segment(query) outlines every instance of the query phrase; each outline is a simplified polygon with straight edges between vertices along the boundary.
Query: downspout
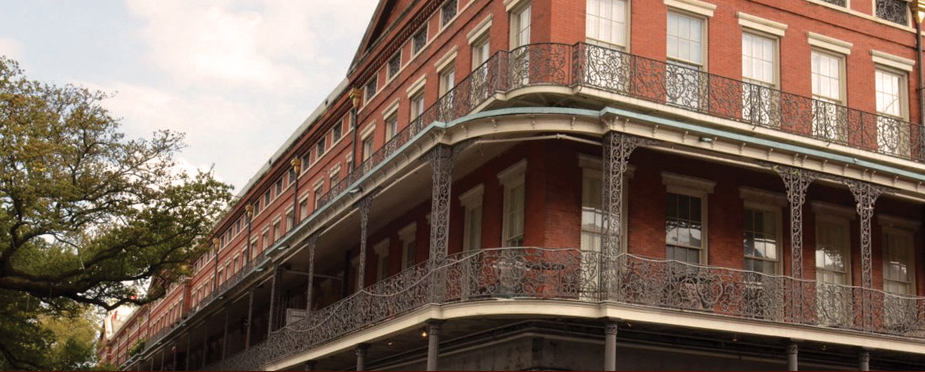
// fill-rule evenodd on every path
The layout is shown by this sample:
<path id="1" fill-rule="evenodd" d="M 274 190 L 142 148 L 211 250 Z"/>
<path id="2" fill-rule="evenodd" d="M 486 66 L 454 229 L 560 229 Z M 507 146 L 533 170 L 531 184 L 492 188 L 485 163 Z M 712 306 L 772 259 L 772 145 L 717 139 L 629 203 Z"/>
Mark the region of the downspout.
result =
<path id="1" fill-rule="evenodd" d="M 355 88 L 351 90 L 349 96 L 352 103 L 352 107 L 350 112 L 351 118 L 351 127 L 353 131 L 352 149 L 349 167 L 349 172 L 352 172 L 356 167 L 356 161 L 357 153 L 356 153 L 358 137 L 358 106 L 361 95 L 361 91 Z"/>

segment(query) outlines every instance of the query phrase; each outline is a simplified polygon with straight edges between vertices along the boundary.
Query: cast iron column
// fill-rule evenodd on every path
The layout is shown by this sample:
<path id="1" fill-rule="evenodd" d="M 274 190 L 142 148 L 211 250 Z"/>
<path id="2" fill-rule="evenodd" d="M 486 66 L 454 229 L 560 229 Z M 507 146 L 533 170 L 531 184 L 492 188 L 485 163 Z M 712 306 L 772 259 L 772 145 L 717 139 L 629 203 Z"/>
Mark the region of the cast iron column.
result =
<path id="1" fill-rule="evenodd" d="M 860 218 L 861 249 L 862 267 L 862 328 L 868 330 L 873 327 L 872 284 L 871 223 L 874 212 L 874 206 L 879 196 L 884 192 L 884 188 L 882 187 L 859 181 L 848 181 L 846 182 L 854 197 L 857 203 L 857 212 Z"/>
<path id="2" fill-rule="evenodd" d="M 281 272 L 278 264 L 276 264 L 273 269 L 269 309 L 268 320 L 268 335 L 274 331 L 274 326 L 276 307 L 278 306 L 277 301 L 277 292 L 280 292 L 276 289 L 282 283 L 278 283 L 281 278 Z"/>
<path id="3" fill-rule="evenodd" d="M 247 324 L 245 334 L 245 350 L 248 350 L 250 346 L 252 327 L 253 327 L 252 323 L 253 321 L 252 317 L 253 307 L 254 289 L 252 288 L 248 293 L 248 303 Z"/>
<path id="4" fill-rule="evenodd" d="M 366 371 L 366 357 L 367 351 L 369 347 L 369 344 L 362 343 L 357 346 L 355 350 L 357 358 L 357 371 Z"/>
<path id="5" fill-rule="evenodd" d="M 432 150 L 429 156 L 433 167 L 432 182 L 431 216 L 430 237 L 430 246 L 428 270 L 432 276 L 430 303 L 440 303 L 444 300 L 445 282 L 442 270 L 438 273 L 438 269 L 444 265 L 448 253 L 449 225 L 450 215 L 452 175 L 454 157 L 453 148 L 445 145 L 439 145 Z"/>
<path id="6" fill-rule="evenodd" d="M 792 321 L 802 322 L 804 318 L 803 299 L 805 289 L 802 282 L 803 276 L 803 218 L 802 209 L 806 199 L 806 193 L 809 186 L 819 176 L 814 172 L 783 166 L 778 166 L 774 169 L 779 173 L 785 185 L 790 206 L 791 244 L 791 277 L 794 277 L 791 296 L 791 303 Z"/>
<path id="7" fill-rule="evenodd" d="M 628 160 L 632 153 L 638 146 L 638 138 L 615 131 L 609 131 L 604 136 L 602 167 L 602 204 L 603 208 L 602 225 L 602 239 L 601 258 L 603 262 L 600 275 L 602 300 L 616 299 L 617 293 L 618 266 L 617 258 L 622 253 L 622 202 L 624 174 L 628 166 Z"/>
<path id="8" fill-rule="evenodd" d="M 870 369 L 870 353 L 867 349 L 863 350 L 859 353 L 859 370 L 862 371 L 869 371 Z"/>
<path id="9" fill-rule="evenodd" d="M 616 321 L 608 319 L 605 324 L 604 367 L 604 371 L 616 371 L 616 346 L 618 330 L 618 324 Z"/>
<path id="10" fill-rule="evenodd" d="M 223 361 L 226 359 L 227 353 L 226 354 L 228 340 L 227 342 L 228 335 L 229 317 L 230 309 L 227 307 L 225 313 L 224 326 L 222 344 L 222 349 L 221 360 Z"/>
<path id="11" fill-rule="evenodd" d="M 440 340 L 440 330 L 443 322 L 438 320 L 428 321 L 428 345 L 427 362 L 426 371 L 437 371 L 438 365 L 439 346 Z"/>
<path id="12" fill-rule="evenodd" d="M 361 226 L 359 263 L 357 277 L 357 292 L 365 288 L 365 270 L 367 255 L 367 244 L 368 226 L 369 212 L 374 194 L 370 193 L 361 199 L 359 203 L 360 219 Z"/>
<path id="13" fill-rule="evenodd" d="M 790 343 L 787 347 L 787 357 L 788 371 L 798 371 L 798 345 L 795 343 Z"/>
<path id="14" fill-rule="evenodd" d="M 316 234 L 311 236 L 307 239 L 307 243 L 309 254 L 309 262 L 308 277 L 306 297 L 307 306 L 305 316 L 306 320 L 310 315 L 312 308 L 313 288 L 315 265 L 315 250 L 318 238 Z"/>

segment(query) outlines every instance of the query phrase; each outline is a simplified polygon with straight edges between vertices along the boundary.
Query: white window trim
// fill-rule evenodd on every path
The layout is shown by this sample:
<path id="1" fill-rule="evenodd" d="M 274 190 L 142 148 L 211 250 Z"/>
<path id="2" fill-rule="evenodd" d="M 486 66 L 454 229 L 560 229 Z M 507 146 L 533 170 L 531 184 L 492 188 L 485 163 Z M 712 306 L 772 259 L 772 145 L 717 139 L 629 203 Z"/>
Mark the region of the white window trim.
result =
<path id="1" fill-rule="evenodd" d="M 374 121 L 368 125 L 367 126 L 367 127 L 360 132 L 360 137 L 361 141 L 366 139 L 374 133 L 376 125 L 376 121 Z"/>
<path id="2" fill-rule="evenodd" d="M 414 96 L 421 91 L 424 87 L 427 79 L 426 75 L 423 75 L 418 79 L 406 89 L 407 96 L 410 98 Z"/>
<path id="3" fill-rule="evenodd" d="M 479 184 L 459 196 L 460 203 L 464 210 L 463 247 L 464 250 L 470 246 L 470 238 L 468 233 L 471 223 L 471 218 L 472 216 L 470 212 L 478 208 L 482 207 L 483 202 L 484 188 L 484 184 Z M 482 230 L 480 225 L 478 234 L 480 235 Z"/>
<path id="4" fill-rule="evenodd" d="M 885 25 L 903 30 L 915 34 L 915 28 L 908 25 L 900 25 L 896 23 L 881 19 L 874 14 L 876 13 L 866 14 L 849 8 L 849 6 L 843 7 L 820 0 L 805 0 L 808 2 L 818 5 L 841 12 L 846 13 L 872 21 Z M 875 2 L 872 2 L 874 7 L 876 6 Z M 914 17 L 914 15 L 910 15 L 910 17 Z"/>
<path id="5" fill-rule="evenodd" d="M 383 120 L 385 121 L 398 111 L 398 110 L 400 106 L 400 98 L 396 98 L 382 113 Z"/>
<path id="6" fill-rule="evenodd" d="M 525 174 L 527 163 L 527 159 L 523 159 L 513 165 L 498 173 L 497 176 L 504 190 L 502 201 L 503 205 L 502 216 L 502 246 L 506 246 L 509 236 L 509 228 L 510 222 L 508 218 L 510 212 L 509 205 L 510 192 L 514 188 L 525 184 Z M 523 218 L 526 219 L 526 187 L 524 193 L 524 205 Z M 526 221 L 524 221 L 524 227 L 526 227 Z"/>
<path id="7" fill-rule="evenodd" d="M 402 242 L 403 243 L 413 240 L 415 240 L 416 228 L 417 227 L 415 222 L 412 223 L 399 230 L 397 234 Z"/>
<path id="8" fill-rule="evenodd" d="M 775 217 L 776 227 L 774 232 L 777 245 L 776 275 L 781 275 L 783 272 L 783 255 L 784 251 L 783 236 L 783 217 L 782 208 L 784 204 L 778 203 L 778 196 L 783 197 L 783 195 L 763 191 L 759 194 L 754 194 L 742 195 L 743 203 L 744 208 L 757 210 L 771 213 Z M 771 200 L 767 200 L 765 192 L 774 196 Z M 745 257 L 743 251 L 743 261 Z"/>
<path id="9" fill-rule="evenodd" d="M 389 238 L 385 238 L 379 242 L 374 245 L 372 251 L 378 256 L 388 255 L 389 251 L 389 246 L 390 240 Z"/>
<path id="10" fill-rule="evenodd" d="M 807 31 L 807 42 L 814 47 L 823 49 L 846 56 L 850 55 L 853 44 L 849 42 L 827 36 L 809 31 Z"/>
<path id="11" fill-rule="evenodd" d="M 843 105 L 847 102 L 847 72 L 846 63 L 847 55 L 834 52 L 829 49 L 821 48 L 815 48 L 811 49 L 811 59 L 812 57 L 812 53 L 817 53 L 826 55 L 833 58 L 837 58 L 839 61 L 839 98 L 836 104 Z M 819 97 L 828 101 L 832 100 L 831 98 L 820 96 L 813 92 L 813 98 Z M 812 63 L 810 60 L 810 75 L 812 75 Z M 812 83 L 811 79 L 809 83 Z"/>
<path id="12" fill-rule="evenodd" d="M 717 7 L 717 5 L 697 0 L 664 0 L 664 4 L 670 7 L 682 10 L 709 18 L 713 17 L 715 11 Z"/>
<path id="13" fill-rule="evenodd" d="M 629 194 L 627 185 L 628 181 L 634 178 L 636 166 L 629 163 L 624 171 L 623 183 L 622 204 L 623 207 L 620 216 L 622 223 L 621 229 L 622 247 L 623 253 L 627 253 L 629 241 L 628 237 L 629 227 L 629 217 L 628 212 Z M 603 181 L 603 176 L 602 159 L 588 154 L 578 153 L 578 159 L 579 167 L 582 168 L 582 177 L 595 177 Z"/>
<path id="14" fill-rule="evenodd" d="M 701 66 L 701 71 L 708 72 L 709 58 L 709 17 L 706 17 L 698 13 L 693 13 L 683 9 L 677 8 L 669 8 L 668 14 L 673 13 L 681 16 L 698 19 L 702 21 L 702 29 L 701 33 L 702 37 L 701 46 L 701 62 L 698 63 L 693 61 L 672 57 L 665 57 L 669 61 L 676 61 L 695 66 Z M 666 13 L 666 27 L 667 25 L 667 15 Z M 666 30 L 666 38 L 667 36 L 667 28 Z"/>
<path id="15" fill-rule="evenodd" d="M 857 216 L 857 213 L 854 208 L 846 207 L 839 205 L 824 202 L 816 201 L 811 203 L 813 213 L 817 215 L 817 217 L 830 216 L 834 218 L 844 219 L 846 222 L 855 220 Z"/>
<path id="16" fill-rule="evenodd" d="M 882 228 L 882 234 L 904 235 L 909 238 L 911 245 L 910 259 L 907 263 L 907 271 L 912 274 L 908 274 L 911 276 L 909 283 L 911 287 L 910 294 L 899 294 L 892 292 L 886 292 L 885 284 L 882 285 L 883 292 L 901 296 L 916 295 L 917 291 L 917 286 L 918 276 L 915 263 L 916 259 L 915 232 L 907 229 L 895 227 L 886 226 Z M 883 255 L 885 255 L 885 246 L 880 258 L 882 262 L 881 266 L 885 266 L 885 261 Z M 881 275 L 884 282 L 887 280 L 885 270 L 883 270 Z M 881 241 L 883 237 L 881 236 Z"/>
<path id="17" fill-rule="evenodd" d="M 447 5 L 445 3 L 439 10 L 439 14 L 437 15 L 438 21 L 438 25 L 439 30 L 438 35 L 445 29 L 450 25 L 459 17 L 461 12 L 471 3 L 471 1 L 467 2 L 466 6 L 461 8 L 459 0 L 457 2 L 457 7 L 456 12 L 453 17 L 447 20 L 443 20 L 443 11 L 442 13 L 443 7 Z M 463 1 L 468 1 L 466 0 L 460 0 Z"/>
<path id="18" fill-rule="evenodd" d="M 412 34 L 411 38 L 408 40 L 411 54 L 411 59 L 410 57 L 409 62 L 419 55 L 423 53 L 427 48 L 430 44 L 432 39 L 433 39 L 429 29 L 429 20 L 428 20 Z M 426 35 L 424 44 L 420 48 L 416 53 L 414 47 L 414 37 L 419 34 L 423 29 Z M 439 17 L 439 8 L 437 16 Z"/>
<path id="19" fill-rule="evenodd" d="M 744 28 L 746 28 L 762 32 L 779 37 L 784 37 L 788 26 L 787 24 L 774 21 L 748 14 L 743 12 L 737 12 L 738 23 Z"/>
<path id="20" fill-rule="evenodd" d="M 512 9 L 518 6 L 522 3 L 529 1 L 527 0 L 505 0 L 504 3 L 506 11 L 507 12 L 511 12 Z"/>
<path id="21" fill-rule="evenodd" d="M 909 120 L 910 111 L 909 104 L 908 91 L 901 88 L 908 86 L 908 71 L 898 70 L 890 66 L 887 66 L 875 63 L 875 78 L 877 72 L 888 74 L 895 75 L 899 78 L 899 95 L 900 113 L 897 117 L 889 114 L 882 114 L 878 112 L 876 114 L 886 116 L 899 118 L 905 121 Z M 876 81 L 874 86 L 876 90 Z"/>
<path id="22" fill-rule="evenodd" d="M 341 168 L 341 166 L 342 165 L 338 164 L 330 169 L 329 168 L 328 175 L 329 177 L 333 176 L 336 173 L 340 172 Z"/>
<path id="23" fill-rule="evenodd" d="M 709 264 L 709 258 L 709 194 L 713 193 L 716 183 L 717 182 L 709 180 L 667 172 L 661 173 L 663 183 L 666 187 L 667 193 L 683 195 L 700 198 L 701 200 L 701 240 L 702 244 L 699 264 Z M 668 245 L 666 241 L 666 249 Z"/>
<path id="24" fill-rule="evenodd" d="M 760 30 L 743 26 L 743 34 L 749 34 L 755 37 L 760 37 L 772 40 L 772 50 L 774 61 L 773 60 L 772 83 L 772 88 L 777 89 L 780 85 L 780 36 L 774 34 L 770 34 Z M 739 62 L 744 63 L 744 60 Z M 743 37 L 743 43 L 744 41 L 744 35 Z"/>
<path id="25" fill-rule="evenodd" d="M 614 44 L 610 42 L 589 37 L 585 29 L 585 37 L 586 41 L 592 41 L 601 45 L 609 45 L 621 47 L 623 52 L 630 53 L 632 43 L 631 37 L 632 27 L 631 23 L 632 17 L 632 0 L 625 0 L 625 10 L 624 29 L 625 40 L 623 45 Z M 586 9 L 586 19 L 588 17 Z"/>
<path id="26" fill-rule="evenodd" d="M 458 52 L 458 46 L 454 46 L 450 51 L 445 54 L 438 60 L 434 64 L 435 70 L 439 73 L 455 62 Z"/>
<path id="27" fill-rule="evenodd" d="M 876 64 L 885 66 L 907 72 L 912 72 L 914 69 L 915 61 L 880 51 L 875 50 L 871 50 L 872 61 Z"/>
<path id="28" fill-rule="evenodd" d="M 474 28 L 467 33 L 466 37 L 470 46 L 481 40 L 483 36 L 485 36 L 490 29 L 492 24 L 492 20 L 493 16 L 491 14 L 486 17 Z"/>
<path id="29" fill-rule="evenodd" d="M 363 106 L 362 110 L 369 106 L 369 103 L 373 101 L 374 98 L 378 96 L 379 92 L 383 90 L 378 82 L 379 72 L 377 71 L 369 78 L 363 86 L 363 91 L 364 97 Z M 368 85 L 375 79 L 376 81 L 376 91 L 370 96 L 366 97 L 367 89 Z"/>
<path id="30" fill-rule="evenodd" d="M 851 226 L 850 222 L 854 218 L 846 218 L 844 209 L 851 209 L 831 204 L 819 202 L 813 203 L 813 210 L 816 214 L 815 219 L 815 240 L 813 248 L 814 256 L 819 244 L 819 233 L 818 222 L 827 222 L 842 225 L 845 229 L 846 234 L 845 261 L 845 273 L 846 283 L 843 285 L 853 285 L 853 278 L 852 274 L 853 268 L 852 246 L 851 235 Z M 818 271 L 819 267 L 819 262 L 814 262 L 815 269 Z M 821 206 L 817 211 L 817 205 Z M 846 303 L 842 306 L 849 306 Z"/>
<path id="31" fill-rule="evenodd" d="M 401 57 L 402 51 L 400 47 L 398 51 L 397 51 L 386 61 L 385 70 L 387 78 L 386 81 L 386 85 L 387 85 L 400 75 L 404 68 L 404 65 L 402 64 Z M 397 56 L 399 60 L 398 69 L 393 75 L 389 76 L 389 62 L 396 57 Z"/>
<path id="32" fill-rule="evenodd" d="M 740 198 L 748 202 L 758 203 L 761 204 L 778 207 L 778 208 L 789 206 L 789 202 L 785 194 L 778 193 L 744 186 L 739 188 L 740 194 Z"/>

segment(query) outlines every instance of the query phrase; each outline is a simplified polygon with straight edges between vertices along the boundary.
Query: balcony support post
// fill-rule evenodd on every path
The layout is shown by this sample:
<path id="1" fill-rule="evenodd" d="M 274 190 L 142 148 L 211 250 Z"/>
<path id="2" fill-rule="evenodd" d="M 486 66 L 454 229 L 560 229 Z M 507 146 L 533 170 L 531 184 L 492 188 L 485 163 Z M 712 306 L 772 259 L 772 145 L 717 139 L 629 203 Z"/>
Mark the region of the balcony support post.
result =
<path id="1" fill-rule="evenodd" d="M 192 334 L 190 331 L 188 334 L 187 340 L 186 351 L 184 361 L 184 370 L 188 371 L 192 370 L 190 363 L 191 359 L 190 349 L 191 347 L 192 338 Z"/>
<path id="2" fill-rule="evenodd" d="M 607 319 L 605 322 L 604 367 L 604 371 L 616 371 L 616 346 L 618 330 L 618 322 L 612 319 Z"/>
<path id="3" fill-rule="evenodd" d="M 630 155 L 640 145 L 637 137 L 614 131 L 609 131 L 604 136 L 602 167 L 602 201 L 603 207 L 602 226 L 603 224 L 601 259 L 603 260 L 599 277 L 601 281 L 600 288 L 603 300 L 617 300 L 617 294 L 618 265 L 617 258 L 623 251 L 622 229 L 624 178 Z"/>
<path id="4" fill-rule="evenodd" d="M 859 353 L 859 371 L 870 371 L 870 351 L 866 349 L 862 349 Z"/>
<path id="5" fill-rule="evenodd" d="M 177 371 L 178 369 L 178 355 L 176 349 L 176 343 L 172 348 L 172 363 L 171 370 L 173 371 Z"/>
<path id="6" fill-rule="evenodd" d="M 453 163 L 455 158 L 453 146 L 439 145 L 433 149 L 429 155 L 433 170 L 432 177 L 432 190 L 430 236 L 430 248 L 428 266 L 428 271 L 432 273 L 430 299 L 432 303 L 439 303 L 444 300 L 445 282 L 443 272 L 436 272 L 445 262 L 448 252 L 449 228 Z"/>
<path id="7" fill-rule="evenodd" d="M 854 197 L 856 202 L 857 212 L 860 218 L 860 223 L 862 271 L 862 324 L 863 328 L 869 330 L 873 328 L 872 279 L 872 243 L 871 222 L 874 212 L 874 205 L 881 194 L 887 190 L 883 187 L 864 182 L 851 180 L 846 182 Z"/>
<path id="8" fill-rule="evenodd" d="M 318 238 L 317 234 L 313 234 L 307 239 L 307 243 L 309 255 L 309 264 L 307 284 L 306 301 L 307 302 L 306 306 L 305 319 L 309 317 L 312 310 L 313 288 L 314 282 L 315 260 L 315 250 Z"/>
<path id="9" fill-rule="evenodd" d="M 164 370 L 165 364 L 164 360 L 166 352 L 166 349 L 165 349 L 161 351 L 160 360 L 160 365 L 159 370 L 162 371 Z"/>
<path id="10" fill-rule="evenodd" d="M 201 365 L 200 369 L 205 369 L 207 361 L 208 353 L 208 320 L 203 322 L 204 329 L 203 344 L 202 358 Z"/>
<path id="11" fill-rule="evenodd" d="M 355 351 L 357 358 L 357 371 L 366 371 L 366 357 L 368 349 L 370 345 L 365 343 L 357 344 Z"/>
<path id="12" fill-rule="evenodd" d="M 275 264 L 273 270 L 272 276 L 268 320 L 268 326 L 267 330 L 268 334 L 273 332 L 275 327 L 275 314 L 277 311 L 276 307 L 278 306 L 277 302 L 278 293 L 280 292 L 277 287 L 281 284 L 281 271 L 279 265 Z"/>
<path id="13" fill-rule="evenodd" d="M 803 299 L 804 289 L 801 280 L 803 276 L 803 206 L 806 200 L 806 192 L 811 183 L 820 176 L 814 172 L 783 166 L 776 166 L 775 169 L 782 179 L 785 185 L 790 206 L 790 240 L 791 248 L 790 253 L 791 257 L 790 274 L 794 278 L 790 296 L 791 306 L 791 321 L 800 322 L 804 319 Z"/>
<path id="14" fill-rule="evenodd" d="M 374 192 L 365 196 L 359 201 L 358 206 L 360 214 L 360 248 L 358 268 L 357 279 L 357 292 L 365 288 L 365 276 L 367 256 L 367 243 L 368 227 L 369 213 L 373 198 L 374 198 Z"/>
<path id="15" fill-rule="evenodd" d="M 426 371 L 438 371 L 438 361 L 440 337 L 440 332 L 443 321 L 437 320 L 431 320 L 427 322 L 428 326 L 428 347 Z"/>
<path id="16" fill-rule="evenodd" d="M 253 326 L 252 324 L 253 318 L 253 309 L 254 289 L 252 288 L 248 293 L 248 306 L 247 321 L 245 335 L 245 350 L 249 350 L 251 339 L 251 334 Z"/>
<path id="17" fill-rule="evenodd" d="M 304 363 L 303 368 L 304 371 L 314 371 L 317 361 L 313 360 L 309 360 Z"/>
<path id="18" fill-rule="evenodd" d="M 788 371 L 798 371 L 798 350 L 799 348 L 796 342 L 791 342 L 787 347 L 787 359 Z"/>

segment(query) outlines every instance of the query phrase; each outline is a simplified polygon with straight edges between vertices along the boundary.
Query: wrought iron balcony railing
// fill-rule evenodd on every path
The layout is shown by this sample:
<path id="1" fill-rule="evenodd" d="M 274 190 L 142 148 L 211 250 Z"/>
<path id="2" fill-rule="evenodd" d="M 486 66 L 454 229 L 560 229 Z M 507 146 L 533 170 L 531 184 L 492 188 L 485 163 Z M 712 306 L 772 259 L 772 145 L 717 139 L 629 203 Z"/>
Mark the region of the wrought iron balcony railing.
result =
<path id="1" fill-rule="evenodd" d="M 719 267 L 702 266 L 625 254 L 609 259 L 596 252 L 572 249 L 518 248 L 498 248 L 459 253 L 449 256 L 445 264 L 429 271 L 427 263 L 415 266 L 309 315 L 305 318 L 270 334 L 266 341 L 246 351 L 207 368 L 211 370 L 254 370 L 319 345 L 378 325 L 428 305 L 500 299 L 531 299 L 567 301 L 602 302 L 696 312 L 724 317 L 847 329 L 925 339 L 925 298 L 895 295 L 872 289 L 819 283 L 815 281 Z"/>

